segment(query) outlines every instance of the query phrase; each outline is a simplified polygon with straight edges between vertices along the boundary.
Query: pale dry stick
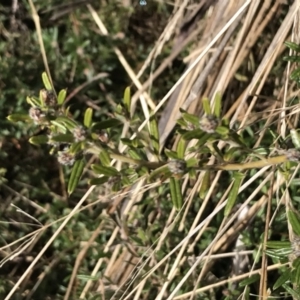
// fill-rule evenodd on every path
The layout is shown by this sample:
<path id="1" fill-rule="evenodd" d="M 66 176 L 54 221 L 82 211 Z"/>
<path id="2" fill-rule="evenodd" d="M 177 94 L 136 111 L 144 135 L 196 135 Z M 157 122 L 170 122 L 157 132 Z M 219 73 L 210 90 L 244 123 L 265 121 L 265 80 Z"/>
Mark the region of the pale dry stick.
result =
<path id="1" fill-rule="evenodd" d="M 288 182 L 287 182 L 285 191 L 284 192 L 288 189 L 294 179 L 297 174 L 298 176 L 298 172 L 300 168 L 300 164 L 298 164 L 293 173 L 291 177 Z M 283 202 L 284 204 L 284 194 L 278 202 L 277 205 L 277 206 L 270 221 L 270 225 L 272 224 L 275 219 L 277 212 L 278 214 L 279 207 Z M 279 171 L 278 174 L 278 179 L 276 180 L 281 180 L 285 179 L 281 173 Z"/>
<path id="2" fill-rule="evenodd" d="M 212 40 L 205 48 L 203 52 L 197 58 L 185 72 L 173 86 L 156 107 L 153 113 L 154 114 L 158 113 L 157 112 L 164 104 L 179 85 L 191 71 L 199 62 L 206 54 L 209 50 L 217 41 L 222 35 L 235 21 L 243 11 L 244 11 L 251 1 L 252 0 L 249 0 L 245 2 L 245 3 L 236 13 L 227 23 L 216 35 Z M 139 126 L 138 131 L 139 132 L 143 129 L 145 125 L 149 122 L 149 118 L 145 118 L 147 119 Z M 137 136 L 135 132 L 131 137 L 130 140 L 134 139 Z M 122 150 L 124 151 L 127 147 L 128 146 L 124 146 Z M 151 114 L 150 118 L 153 115 Z"/>
<path id="3" fill-rule="evenodd" d="M 219 211 L 223 209 L 226 203 L 225 203 L 219 207 L 215 210 L 208 216 L 207 216 L 205 220 L 200 223 L 194 230 L 194 231 L 187 235 L 178 245 L 174 247 L 174 249 L 169 252 L 166 256 L 153 267 L 151 271 L 150 270 L 146 276 L 145 274 L 144 280 L 148 279 L 152 274 L 154 272 L 173 254 L 188 240 L 199 230 L 202 228 L 207 219 L 212 219 Z M 137 286 L 133 288 L 131 292 L 124 298 L 124 300 L 128 300 L 129 298 L 135 291 L 139 286 L 139 283 Z"/>
<path id="4" fill-rule="evenodd" d="M 142 86 L 132 69 L 126 60 L 122 53 L 117 47 L 113 47 L 113 49 L 121 63 L 124 68 L 131 79 L 138 89 L 141 89 Z M 94 9 L 90 4 L 86 4 L 94 20 L 98 26 L 103 35 L 107 36 L 109 34 L 107 30 L 96 11 Z M 151 98 L 150 97 L 146 92 L 143 92 L 141 99 L 141 103 L 143 108 L 147 107 L 148 110 L 147 104 L 153 110 L 155 109 L 155 105 Z"/>
<path id="5" fill-rule="evenodd" d="M 82 260 L 83 260 L 90 246 L 95 240 L 98 236 L 104 225 L 104 222 L 100 222 L 99 226 L 93 232 L 91 236 L 85 245 L 81 250 L 77 256 L 75 262 L 72 272 L 72 274 L 68 285 L 67 290 L 64 297 L 64 300 L 68 300 L 71 294 L 73 285 Z"/>
<path id="6" fill-rule="evenodd" d="M 117 226 L 114 231 L 106 245 L 103 251 L 106 253 L 109 251 L 110 247 L 115 239 L 119 231 L 119 229 Z M 96 275 L 100 268 L 103 262 L 103 258 L 100 258 L 94 268 L 91 274 L 92 277 Z M 93 283 L 92 280 L 89 280 L 86 284 L 80 296 L 80 299 L 84 299 L 84 298 L 92 283 Z M 108 271 L 113 264 L 114 261 L 119 251 L 119 247 L 118 249 L 114 251 L 113 256 L 108 265 L 106 269 L 106 273 Z M 126 215 L 134 203 L 131 200 L 131 204 L 127 206 L 125 211 L 124 214 L 126 213 Z M 142 179 L 139 183 L 140 185 L 137 185 L 136 190 L 139 190 L 140 186 L 141 185 L 142 185 Z"/>
<path id="7" fill-rule="evenodd" d="M 247 12 L 245 19 L 242 23 L 242 27 L 237 36 L 234 43 L 233 48 L 229 53 L 227 58 L 221 69 L 217 78 L 216 78 L 214 87 L 212 89 L 212 96 L 210 96 L 211 102 L 214 106 L 215 101 L 215 97 L 217 92 L 221 92 L 222 95 L 231 78 L 230 73 L 238 52 L 243 41 L 246 33 L 251 23 L 256 11 L 260 1 L 252 1 Z"/>
<path id="8" fill-rule="evenodd" d="M 29 266 L 22 275 L 9 293 L 5 298 L 4 300 L 8 300 L 12 298 L 11 297 L 16 291 L 20 285 L 33 268 L 48 248 L 56 238 L 65 226 L 69 221 L 76 213 L 77 211 L 80 207 L 85 201 L 89 195 L 93 190 L 96 186 L 91 186 L 84 196 L 81 199 L 66 218 L 62 224 L 60 226 L 55 232 L 49 240 Z"/>
<path id="9" fill-rule="evenodd" d="M 250 185 L 260 177 L 267 171 L 268 167 L 266 167 L 261 169 L 253 176 L 240 187 L 241 190 L 238 192 L 241 192 L 248 188 Z M 196 244 L 202 235 L 204 230 L 207 227 L 203 227 L 203 228 L 195 238 L 193 242 L 190 245 L 188 252 L 192 251 L 192 250 L 196 245 Z M 217 180 L 221 174 L 220 170 L 217 175 L 217 179 L 214 180 Z M 219 202 L 220 203 L 222 203 L 223 202 L 222 198 Z M 213 191 L 212 189 L 211 194 Z M 215 185 L 213 184 L 212 184 L 213 186 Z"/>
<path id="10" fill-rule="evenodd" d="M 260 279 L 259 293 L 263 296 L 263 299 L 267 299 L 267 271 L 266 269 L 268 265 L 267 258 L 266 250 L 267 248 L 267 243 L 269 236 L 270 221 L 271 213 L 272 198 L 273 192 L 272 194 L 274 182 L 274 174 L 273 174 L 270 185 L 271 187 L 268 192 L 267 203 L 267 210 L 265 220 L 264 236 L 263 240 L 262 251 L 262 258 L 261 267 L 262 271 Z"/>
<path id="11" fill-rule="evenodd" d="M 118 234 L 119 228 L 116 227 L 113 232 L 109 240 L 106 244 L 104 249 L 105 253 L 108 252 L 109 248 Z M 83 290 L 80 295 L 79 299 L 85 299 L 86 294 L 93 282 L 91 281 L 93 280 L 89 280 L 85 286 Z M 104 258 L 102 258 L 98 260 L 91 274 L 92 277 L 96 275 L 103 262 Z"/>
<path id="12" fill-rule="evenodd" d="M 272 7 L 270 12 L 267 12 L 271 4 L 270 1 L 263 1 L 262 3 L 258 1 L 252 1 L 252 3 L 261 4 L 258 10 L 253 7 L 252 15 L 253 14 L 255 18 L 252 18 L 251 27 L 250 26 L 247 32 L 247 35 L 243 37 L 244 42 L 240 44 L 240 48 L 237 54 L 229 71 L 228 76 L 228 81 L 232 78 L 237 71 L 240 66 L 245 60 L 247 56 L 250 52 L 252 47 L 254 46 L 256 42 L 260 37 L 269 20 L 276 10 L 279 4 L 279 1 L 276 1 Z"/>
<path id="13" fill-rule="evenodd" d="M 294 2 L 285 18 L 270 45 L 264 57 L 252 79 L 250 84 L 247 88 L 243 98 L 242 98 L 240 103 L 234 115 L 231 120 L 230 125 L 231 126 L 234 124 L 249 94 L 252 94 L 257 82 L 258 82 L 261 75 L 265 69 L 271 58 L 277 50 L 282 44 L 282 39 L 284 39 L 288 32 L 293 21 L 295 15 L 298 10 L 298 3 Z"/>
<path id="14" fill-rule="evenodd" d="M 215 288 L 234 282 L 237 282 L 248 277 L 256 274 L 260 274 L 261 270 L 262 269 L 257 269 L 250 273 L 250 272 L 231 278 L 200 288 L 195 291 L 188 292 L 184 294 L 172 298 L 172 300 L 179 300 L 186 299 L 192 295 L 195 294 L 199 294 L 212 289 Z M 289 263 L 285 263 L 283 264 L 279 263 L 271 266 L 268 266 L 267 270 L 270 271 L 279 269 L 281 267 L 288 266 Z"/>
<path id="15" fill-rule="evenodd" d="M 180 250 L 178 254 L 166 279 L 157 297 L 156 296 L 156 300 L 158 300 L 162 299 L 165 293 L 168 286 L 171 282 L 175 276 L 179 265 L 182 258 L 190 241 L 186 239 L 186 242 L 182 245 Z M 214 181 L 209 190 L 197 214 L 189 231 L 189 233 L 192 232 L 198 223 L 210 198 L 211 194 L 212 193 L 214 188 L 214 184 L 217 182 L 218 176 L 216 176 Z M 190 201 L 191 202 L 193 198 L 192 194 L 191 192 Z M 197 184 L 195 189 L 193 189 L 195 194 L 197 188 Z M 222 172 L 217 172 L 220 173 Z"/>
<path id="16" fill-rule="evenodd" d="M 189 210 L 192 204 L 193 196 L 189 196 L 187 200 L 187 204 L 184 212 L 178 227 L 178 231 L 181 232 L 185 227 L 185 221 L 187 217 Z M 204 174 L 205 176 L 205 171 L 201 171 L 198 177 L 196 182 L 193 187 L 193 190 L 198 190 L 198 186 L 199 187 L 203 180 Z M 190 194 L 192 194 L 191 192 Z"/>
<path id="17" fill-rule="evenodd" d="M 261 189 L 269 179 L 272 176 L 269 174 L 262 182 L 252 193 L 234 215 L 237 219 L 238 220 L 239 215 L 244 208 L 247 207 L 251 200 L 253 200 L 256 195 Z M 198 277 L 196 282 L 194 291 L 195 291 L 198 284 L 204 276 L 205 273 L 207 273 L 209 268 L 211 268 L 211 262 L 210 264 L 208 260 L 206 260 L 203 265 L 200 273 Z M 232 217 L 227 221 L 225 216 L 223 222 L 218 231 L 217 235 L 219 235 L 219 232 L 223 230 L 222 226 L 224 226 L 228 228 L 228 223 L 232 223 L 234 221 Z M 209 252 L 208 256 L 210 256 L 212 253 L 217 251 L 216 247 L 213 245 L 210 247 L 211 243 L 209 246 L 210 248 Z M 238 192 L 239 193 L 243 190 L 248 186 L 250 185 L 250 182 L 247 182 L 241 186 Z M 209 224 L 209 220 L 201 230 L 196 238 L 201 235 Z M 267 167 L 263 169 L 265 170 L 259 170 L 262 171 L 259 175 L 263 175 L 263 173 L 269 168 Z M 239 224 L 244 223 L 246 223 L 247 217 L 243 220 L 239 221 Z M 228 244 L 232 242 L 232 238 L 230 239 L 227 237 Z M 233 232 L 231 236 L 235 237 L 237 232 Z M 218 202 L 221 203 L 222 199 Z M 252 218 L 249 217 L 248 219 Z M 229 188 L 228 191 L 229 193 Z M 226 202 L 228 201 L 227 199 Z"/>
<path id="18" fill-rule="evenodd" d="M 55 94 L 54 86 L 48 64 L 46 53 L 43 41 L 41 28 L 40 23 L 40 19 L 36 10 L 35 6 L 32 1 L 33 0 L 28 0 L 32 11 L 32 17 L 34 21 L 36 29 L 41 52 L 44 64 L 47 74 L 48 77 L 52 86 L 52 89 Z"/>
<path id="19" fill-rule="evenodd" d="M 3 182 L 0 186 L 5 188 L 10 192 L 21 198 L 24 202 L 27 202 L 30 206 L 34 207 L 37 211 L 45 213 L 48 211 L 42 207 L 20 193 L 9 187 L 9 186 L 4 183 Z"/>
<path id="20" fill-rule="evenodd" d="M 234 31 L 239 23 L 241 16 L 240 14 L 232 26 L 228 29 L 222 38 L 218 47 L 204 68 L 199 75 L 195 71 L 193 75 L 192 81 L 187 83 L 192 86 L 191 87 L 188 92 L 188 96 L 181 106 L 184 109 L 188 109 L 192 102 L 193 102 L 198 98 L 205 80 L 211 72 L 211 71 L 230 38 L 231 38 Z M 176 123 L 176 121 L 180 116 L 179 110 L 176 106 L 171 108 L 173 111 L 172 116 L 172 120 L 163 128 L 163 132 L 160 137 L 160 152 L 163 149 L 164 143 L 167 138 L 169 134 L 173 129 Z M 181 89 L 180 93 L 184 94 L 185 93 L 187 94 L 185 90 Z M 180 95 L 177 99 L 181 99 Z M 197 66 L 194 70 L 198 68 L 198 64 Z"/>
<path id="21" fill-rule="evenodd" d="M 34 236 L 29 239 L 30 240 L 23 243 L 15 250 L 6 257 L 1 260 L 0 263 L 0 269 L 7 261 L 11 261 L 12 260 L 29 247 L 34 241 L 38 235 L 39 234 L 35 234 Z"/>
<path id="22" fill-rule="evenodd" d="M 215 244 L 219 239 L 226 231 L 230 226 L 232 222 L 236 219 L 242 209 L 249 204 L 249 203 L 252 199 L 252 197 L 248 197 L 247 201 L 244 202 L 241 206 L 239 210 L 227 221 L 225 225 L 219 232 L 216 236 L 203 252 L 196 261 L 190 268 L 172 292 L 167 299 L 168 300 L 172 300 L 178 291 L 182 286 L 187 279 L 191 275 L 202 260 L 204 256 L 208 253 L 213 249 Z M 269 175 L 267 178 L 265 178 L 252 194 L 252 195 L 258 193 L 264 185 L 266 180 L 268 180 Z M 222 207 L 227 203 L 228 199 L 222 204 L 218 207 Z M 203 268 L 199 276 L 201 279 L 204 268 Z M 206 222 L 211 220 L 211 218 L 207 218 Z M 206 225 L 204 223 L 202 227 Z"/>
<path id="23" fill-rule="evenodd" d="M 276 59 L 277 55 L 280 50 L 280 47 L 276 47 L 278 48 L 273 52 L 273 54 L 267 64 L 267 61 L 266 63 L 265 72 L 262 78 L 261 79 L 256 91 L 257 94 L 259 94 L 263 87 L 268 75 L 272 68 L 273 64 Z M 252 99 L 250 104 L 248 108 L 240 125 L 240 128 L 244 127 L 247 120 L 252 110 L 255 105 L 258 98 L 257 96 L 254 96 Z"/>
<path id="24" fill-rule="evenodd" d="M 76 244 L 73 244 L 71 248 L 65 249 L 61 252 L 60 251 L 59 255 L 54 258 L 51 262 L 37 278 L 38 278 L 30 292 L 27 294 L 26 299 L 26 300 L 30 300 L 34 299 L 32 297 L 41 284 L 42 282 L 45 278 L 59 262 L 60 260 L 64 258 L 64 256 L 67 252 L 71 250 L 77 246 Z"/>

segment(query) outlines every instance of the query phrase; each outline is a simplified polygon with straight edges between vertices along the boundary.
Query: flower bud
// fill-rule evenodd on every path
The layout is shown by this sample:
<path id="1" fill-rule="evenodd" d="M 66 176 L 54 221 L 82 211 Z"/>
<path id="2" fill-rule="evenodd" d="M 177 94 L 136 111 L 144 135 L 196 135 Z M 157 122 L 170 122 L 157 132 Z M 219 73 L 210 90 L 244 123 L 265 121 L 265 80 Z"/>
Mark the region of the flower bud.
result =
<path id="1" fill-rule="evenodd" d="M 68 149 L 69 148 L 67 148 L 62 151 L 59 151 L 58 154 L 58 162 L 63 165 L 67 165 L 72 166 L 74 164 L 75 160 L 75 155 L 69 152 Z"/>
<path id="2" fill-rule="evenodd" d="M 46 115 L 45 114 L 40 108 L 36 107 L 31 107 L 29 111 L 29 115 L 32 120 L 37 124 L 41 123 L 41 122 L 45 117 Z"/>
<path id="3" fill-rule="evenodd" d="M 199 122 L 200 129 L 207 133 L 214 133 L 216 128 L 218 127 L 219 123 L 219 121 L 217 117 L 213 115 L 207 115 L 202 117 Z"/>
<path id="4" fill-rule="evenodd" d="M 173 159 L 168 162 L 168 167 L 171 172 L 171 173 L 176 174 L 181 174 L 185 172 L 186 170 L 186 162 L 183 160 L 177 159 Z"/>
<path id="5" fill-rule="evenodd" d="M 55 95 L 53 91 L 51 90 L 42 89 L 40 92 L 40 95 L 42 100 L 45 105 L 45 106 L 49 106 L 52 107 L 56 105 L 57 104 L 57 100 Z"/>
<path id="6" fill-rule="evenodd" d="M 87 132 L 85 128 L 82 126 L 77 126 L 77 127 L 73 129 L 73 136 L 76 142 L 83 141 L 85 140 L 87 136 Z"/>

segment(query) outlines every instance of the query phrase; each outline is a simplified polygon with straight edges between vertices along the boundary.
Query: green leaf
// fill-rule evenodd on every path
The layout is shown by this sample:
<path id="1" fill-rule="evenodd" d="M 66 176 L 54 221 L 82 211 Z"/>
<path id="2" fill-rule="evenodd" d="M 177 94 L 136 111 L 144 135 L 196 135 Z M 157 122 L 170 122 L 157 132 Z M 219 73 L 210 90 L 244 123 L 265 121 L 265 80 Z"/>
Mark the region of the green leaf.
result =
<path id="1" fill-rule="evenodd" d="M 103 148 L 99 154 L 99 157 L 100 161 L 103 166 L 110 166 L 111 160 L 111 159 L 108 152 L 105 150 Z"/>
<path id="2" fill-rule="evenodd" d="M 42 104 L 39 98 L 33 97 L 26 97 L 26 99 L 27 103 L 34 107 L 42 107 Z"/>
<path id="3" fill-rule="evenodd" d="M 282 287 L 292 296 L 294 300 L 300 300 L 300 294 L 298 293 L 292 288 L 288 285 L 287 284 L 283 284 Z"/>
<path id="4" fill-rule="evenodd" d="M 218 118 L 220 118 L 222 107 L 222 97 L 220 92 L 217 92 L 215 97 L 214 106 L 214 115 Z"/>
<path id="5" fill-rule="evenodd" d="M 283 59 L 285 61 L 287 61 L 299 63 L 300 61 L 300 56 L 294 55 L 290 55 L 292 56 L 284 56 Z"/>
<path id="6" fill-rule="evenodd" d="M 222 136 L 227 136 L 230 131 L 230 129 L 224 126 L 218 126 L 215 131 L 217 133 L 221 135 Z"/>
<path id="7" fill-rule="evenodd" d="M 91 167 L 94 172 L 98 174 L 101 174 L 107 176 L 117 176 L 119 175 L 119 171 L 113 167 L 103 166 L 99 164 L 92 164 Z"/>
<path id="8" fill-rule="evenodd" d="M 177 152 L 171 150 L 165 149 L 164 152 L 167 157 L 171 159 L 179 159 Z"/>
<path id="9" fill-rule="evenodd" d="M 52 136 L 50 140 L 50 141 L 62 143 L 70 143 L 74 142 L 74 138 L 72 134 L 58 134 L 53 136 Z"/>
<path id="10" fill-rule="evenodd" d="M 192 130 L 187 132 L 182 135 L 182 138 L 186 140 L 198 139 L 205 138 L 205 141 L 211 136 L 209 135 L 201 130 L 202 129 L 194 129 L 196 130 Z"/>
<path id="11" fill-rule="evenodd" d="M 276 281 L 274 284 L 273 289 L 275 290 L 280 287 L 285 283 L 290 280 L 291 272 L 289 269 L 287 270 L 282 274 L 281 275 Z"/>
<path id="12" fill-rule="evenodd" d="M 64 102 L 66 98 L 67 92 L 67 90 L 66 89 L 62 89 L 62 91 L 61 89 L 58 95 L 57 100 L 58 105 L 62 105 Z"/>
<path id="13" fill-rule="evenodd" d="M 61 117 L 57 117 L 56 120 L 51 121 L 52 124 L 60 124 L 64 126 L 70 131 L 71 131 L 78 126 L 76 122 L 73 120 L 69 118 L 64 116 L 59 116 Z"/>
<path id="14" fill-rule="evenodd" d="M 202 99 L 202 103 L 204 112 L 208 115 L 211 115 L 211 110 L 210 103 L 209 99 L 205 97 L 205 98 Z"/>
<path id="15" fill-rule="evenodd" d="M 89 184 L 92 185 L 101 185 L 105 183 L 109 180 L 109 177 L 105 176 L 98 178 L 93 178 L 89 180 Z"/>
<path id="16" fill-rule="evenodd" d="M 69 195 L 73 193 L 79 182 L 80 178 L 82 175 L 84 169 L 85 163 L 84 159 L 80 159 L 82 160 L 77 160 L 74 164 L 72 169 L 68 185 L 68 193 Z"/>
<path id="17" fill-rule="evenodd" d="M 199 118 L 196 116 L 185 112 L 183 113 L 182 114 L 182 118 L 187 122 L 192 124 L 197 127 L 199 126 Z"/>
<path id="18" fill-rule="evenodd" d="M 300 45 L 297 44 L 293 42 L 291 42 L 287 41 L 283 43 L 289 48 L 297 52 L 300 52 Z"/>
<path id="19" fill-rule="evenodd" d="M 294 143 L 295 148 L 300 149 L 300 136 L 296 130 L 295 129 L 291 129 L 290 133 L 292 141 L 293 145 Z"/>
<path id="20" fill-rule="evenodd" d="M 227 203 L 224 211 L 224 215 L 227 216 L 229 215 L 236 201 L 236 200 L 241 183 L 244 177 L 244 174 L 239 172 L 234 172 L 233 176 L 234 180 L 234 182 L 229 194 Z"/>
<path id="21" fill-rule="evenodd" d="M 32 121 L 28 114 L 12 114 L 8 116 L 7 115 L 7 119 L 12 122 L 32 122 Z"/>
<path id="22" fill-rule="evenodd" d="M 38 136 L 34 136 L 29 139 L 29 141 L 30 143 L 35 145 L 46 144 L 48 141 L 48 137 L 45 135 L 36 135 Z"/>
<path id="23" fill-rule="evenodd" d="M 177 145 L 177 150 L 176 148 L 177 153 L 177 157 L 180 159 L 184 159 L 185 152 L 186 142 L 182 137 L 181 137 Z"/>
<path id="24" fill-rule="evenodd" d="M 46 72 L 43 72 L 42 75 L 42 80 L 46 89 L 48 90 L 52 90 L 53 89 L 50 81 Z"/>
<path id="25" fill-rule="evenodd" d="M 130 114 L 131 106 L 131 98 L 130 87 L 126 87 L 125 91 L 124 92 L 124 96 L 123 100 L 124 102 L 124 106 L 128 114 Z"/>
<path id="26" fill-rule="evenodd" d="M 128 155 L 129 154 L 131 158 L 138 160 L 142 160 L 143 159 L 141 155 L 135 150 L 133 149 L 129 149 L 128 151 Z"/>
<path id="27" fill-rule="evenodd" d="M 291 247 L 291 243 L 290 242 L 280 241 L 267 241 L 267 248 L 278 249 L 286 248 L 290 248 Z"/>
<path id="28" fill-rule="evenodd" d="M 149 181 L 151 181 L 159 177 L 164 177 L 168 178 L 173 175 L 172 174 L 169 169 L 167 165 L 164 165 L 152 171 L 148 178 L 149 178 Z"/>
<path id="29" fill-rule="evenodd" d="M 300 223 L 299 218 L 297 214 L 290 210 L 289 210 L 287 214 L 288 218 L 289 221 L 295 234 L 299 236 L 300 236 Z"/>
<path id="30" fill-rule="evenodd" d="M 194 157 L 191 158 L 186 161 L 186 167 L 188 168 L 197 167 L 198 165 L 198 160 Z"/>
<path id="31" fill-rule="evenodd" d="M 199 197 L 202 199 L 204 198 L 209 188 L 210 184 L 210 171 L 206 171 L 203 177 L 199 193 Z"/>
<path id="32" fill-rule="evenodd" d="M 113 118 L 107 120 L 99 122 L 93 124 L 92 129 L 93 130 L 101 130 L 113 127 L 117 127 L 123 124 L 120 120 Z"/>
<path id="33" fill-rule="evenodd" d="M 153 148 L 155 153 L 158 154 L 159 152 L 159 136 L 158 125 L 155 116 L 152 116 L 150 119 L 150 137 L 152 145 Z"/>
<path id="34" fill-rule="evenodd" d="M 252 284 L 253 283 L 259 280 L 260 279 L 260 275 L 259 274 L 255 274 L 250 277 L 243 280 L 239 283 L 240 288 L 241 287 Z"/>
<path id="35" fill-rule="evenodd" d="M 85 112 L 84 119 L 84 125 L 86 128 L 90 128 L 90 127 L 92 123 L 92 116 L 93 112 L 92 108 L 87 108 Z"/>
<path id="36" fill-rule="evenodd" d="M 179 180 L 171 176 L 169 185 L 170 187 L 170 192 L 173 205 L 177 211 L 178 210 L 181 209 L 183 202 L 182 198 L 181 189 L 180 185 Z"/>

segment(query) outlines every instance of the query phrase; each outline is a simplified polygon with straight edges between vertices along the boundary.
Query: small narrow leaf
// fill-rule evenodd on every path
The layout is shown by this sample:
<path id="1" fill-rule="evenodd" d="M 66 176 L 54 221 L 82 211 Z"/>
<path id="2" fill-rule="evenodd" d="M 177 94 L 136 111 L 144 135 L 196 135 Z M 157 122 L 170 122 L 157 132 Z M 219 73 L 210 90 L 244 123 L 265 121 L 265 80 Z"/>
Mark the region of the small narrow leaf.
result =
<path id="1" fill-rule="evenodd" d="M 230 131 L 230 129 L 224 126 L 218 126 L 215 131 L 222 136 L 227 136 Z"/>
<path id="2" fill-rule="evenodd" d="M 194 129 L 196 130 L 192 130 L 183 134 L 182 137 L 183 139 L 188 140 L 196 139 L 200 139 L 204 137 L 206 137 L 206 140 L 211 136 L 207 134 L 200 129 Z"/>
<path id="3" fill-rule="evenodd" d="M 109 154 L 106 150 L 102 149 L 99 155 L 99 157 L 100 161 L 103 166 L 110 166 L 111 160 Z"/>
<path id="4" fill-rule="evenodd" d="M 210 171 L 206 171 L 203 177 L 199 193 L 199 197 L 202 199 L 204 198 L 209 188 L 210 180 Z"/>
<path id="5" fill-rule="evenodd" d="M 297 44 L 293 42 L 291 42 L 287 41 L 283 43 L 289 48 L 297 52 L 300 52 L 300 45 Z"/>
<path id="6" fill-rule="evenodd" d="M 109 177 L 106 176 L 102 176 L 104 177 L 90 179 L 89 182 L 90 185 L 101 185 L 105 183 L 109 180 Z"/>
<path id="7" fill-rule="evenodd" d="M 199 118 L 197 116 L 187 113 L 182 113 L 182 117 L 185 121 L 194 125 L 195 126 L 199 126 Z"/>
<path id="8" fill-rule="evenodd" d="M 300 149 L 300 136 L 296 130 L 294 129 L 293 128 L 290 132 L 291 137 L 292 141 L 293 145 L 294 143 L 295 148 Z"/>
<path id="9" fill-rule="evenodd" d="M 42 105 L 42 104 L 39 98 L 33 97 L 26 97 L 26 99 L 27 103 L 34 107 L 41 107 Z"/>
<path id="10" fill-rule="evenodd" d="M 287 284 L 283 284 L 282 286 L 290 295 L 291 296 L 292 296 L 294 300 L 300 300 L 300 293 L 298 292 L 297 292 Z"/>
<path id="11" fill-rule="evenodd" d="M 171 176 L 169 185 L 170 187 L 170 192 L 173 205 L 177 211 L 178 210 L 181 209 L 183 201 L 182 198 L 181 189 L 180 185 L 179 180 Z"/>
<path id="12" fill-rule="evenodd" d="M 300 223 L 299 218 L 297 214 L 290 210 L 287 214 L 288 218 L 289 221 L 295 234 L 299 236 L 300 236 Z"/>
<path id="13" fill-rule="evenodd" d="M 227 203 L 225 208 L 224 215 L 227 216 L 229 215 L 236 201 L 236 200 L 241 183 L 244 177 L 244 174 L 239 172 L 235 172 L 233 176 L 234 180 L 234 182 L 229 194 Z"/>
<path id="14" fill-rule="evenodd" d="M 50 141 L 54 142 L 65 143 L 70 143 L 74 142 L 74 138 L 72 134 L 59 134 L 55 135 L 51 137 Z"/>
<path id="15" fill-rule="evenodd" d="M 18 121 L 25 122 L 30 122 L 32 121 L 28 114 L 14 114 L 7 116 L 7 119 L 12 122 L 20 122 Z"/>
<path id="16" fill-rule="evenodd" d="M 291 243 L 290 242 L 280 241 L 267 241 L 267 247 L 269 248 L 276 249 L 289 248 L 291 247 Z"/>
<path id="17" fill-rule="evenodd" d="M 36 135 L 38 136 L 34 136 L 29 139 L 29 141 L 30 143 L 35 145 L 46 144 L 48 141 L 48 137 L 45 135 Z"/>
<path id="18" fill-rule="evenodd" d="M 131 98 L 130 87 L 126 87 L 126 88 L 124 92 L 124 97 L 123 102 L 124 100 L 124 106 L 128 114 L 130 114 L 131 104 Z"/>
<path id="19" fill-rule="evenodd" d="M 112 119 L 107 120 L 99 122 L 93 124 L 92 129 L 95 130 L 100 130 L 109 128 L 114 127 L 120 126 L 123 123 L 120 120 L 112 118 Z"/>
<path id="20" fill-rule="evenodd" d="M 91 126 L 92 120 L 92 116 L 93 112 L 92 108 L 87 108 L 85 112 L 84 119 L 84 123 L 85 127 L 89 128 Z"/>
<path id="21" fill-rule="evenodd" d="M 218 118 L 220 118 L 222 107 L 222 97 L 220 92 L 218 92 L 215 97 L 214 106 L 214 115 Z"/>
<path id="22" fill-rule="evenodd" d="M 83 172 L 85 164 L 84 159 L 80 159 L 82 160 L 77 160 L 74 164 L 74 165 L 72 169 L 68 185 L 68 193 L 69 195 L 73 193 L 79 182 L 81 176 Z"/>
<path id="23" fill-rule="evenodd" d="M 114 167 L 110 167 L 104 166 L 97 164 L 93 164 L 91 167 L 94 172 L 98 174 L 101 174 L 107 176 L 115 176 L 119 175 L 119 172 Z"/>
<path id="24" fill-rule="evenodd" d="M 280 287 L 285 283 L 290 280 L 291 272 L 290 270 L 286 270 L 276 281 L 274 284 L 273 289 L 275 290 Z"/>
<path id="25" fill-rule="evenodd" d="M 158 178 L 158 177 L 162 177 L 163 176 L 167 178 L 171 176 L 172 174 L 169 169 L 167 165 L 164 165 L 152 171 L 148 178 L 149 178 L 149 181 L 151 181 Z"/>
<path id="26" fill-rule="evenodd" d="M 58 105 L 62 105 L 64 102 L 66 98 L 67 91 L 66 89 L 62 89 L 59 93 L 57 99 L 57 101 Z"/>
<path id="27" fill-rule="evenodd" d="M 250 277 L 243 280 L 239 283 L 239 286 L 242 287 L 253 283 L 259 280 L 260 279 L 260 275 L 258 274 L 254 274 L 256 275 L 253 275 Z"/>
<path id="28" fill-rule="evenodd" d="M 164 152 L 166 156 L 170 159 L 179 159 L 177 152 L 171 150 L 165 149 Z"/>
<path id="29" fill-rule="evenodd" d="M 155 116 L 152 116 L 150 119 L 150 137 L 152 145 L 153 148 L 156 154 L 160 153 L 159 152 L 159 136 L 158 125 Z"/>
<path id="30" fill-rule="evenodd" d="M 46 72 L 43 72 L 42 74 L 42 78 L 44 85 L 47 90 L 52 90 L 52 86 L 50 81 Z"/>
<path id="31" fill-rule="evenodd" d="M 185 152 L 186 142 L 182 137 L 181 137 L 178 143 L 177 148 L 177 157 L 180 159 L 184 159 Z"/>
<path id="32" fill-rule="evenodd" d="M 78 126 L 76 122 L 73 120 L 69 118 L 64 116 L 59 116 L 61 117 L 57 117 L 56 120 L 51 121 L 51 123 L 58 125 L 57 124 L 59 123 L 65 127 L 70 131 L 71 131 Z"/>
<path id="33" fill-rule="evenodd" d="M 209 99 L 205 97 L 205 98 L 202 99 L 202 103 L 204 112 L 208 115 L 211 115 L 211 110 L 210 103 Z"/>

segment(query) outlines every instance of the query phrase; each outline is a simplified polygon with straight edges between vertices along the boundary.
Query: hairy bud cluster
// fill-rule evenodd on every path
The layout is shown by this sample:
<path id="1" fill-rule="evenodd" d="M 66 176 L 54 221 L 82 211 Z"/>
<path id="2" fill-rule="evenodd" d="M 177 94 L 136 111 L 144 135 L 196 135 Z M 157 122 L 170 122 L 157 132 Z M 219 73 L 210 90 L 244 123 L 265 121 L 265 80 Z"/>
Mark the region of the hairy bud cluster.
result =
<path id="1" fill-rule="evenodd" d="M 175 159 L 173 159 L 168 162 L 168 167 L 171 172 L 171 173 L 176 174 L 183 174 L 186 170 L 186 162 L 183 160 Z"/>
<path id="2" fill-rule="evenodd" d="M 207 115 L 202 117 L 199 122 L 200 129 L 207 133 L 214 133 L 219 124 L 219 121 L 217 117 L 213 115 Z"/>

